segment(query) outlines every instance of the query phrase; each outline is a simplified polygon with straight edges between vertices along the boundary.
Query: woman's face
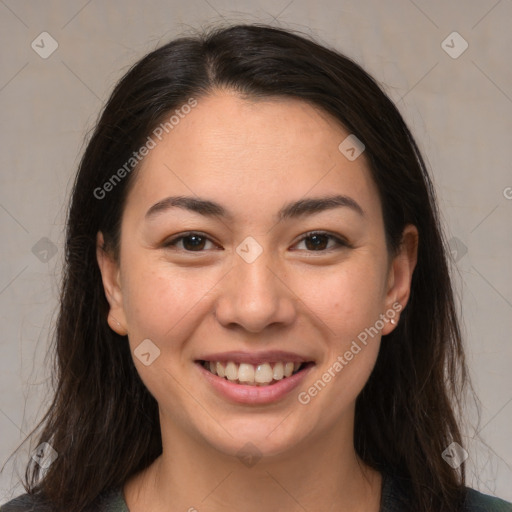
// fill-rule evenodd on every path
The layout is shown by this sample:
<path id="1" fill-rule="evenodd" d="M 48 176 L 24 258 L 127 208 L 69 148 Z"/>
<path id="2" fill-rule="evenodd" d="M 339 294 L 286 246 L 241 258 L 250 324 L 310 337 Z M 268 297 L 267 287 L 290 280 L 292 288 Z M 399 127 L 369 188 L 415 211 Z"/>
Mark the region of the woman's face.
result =
<path id="1" fill-rule="evenodd" d="M 354 160 L 351 151 L 342 153 L 338 146 L 349 134 L 332 119 L 306 103 L 294 99 L 246 100 L 229 91 L 202 98 L 147 155 L 126 201 L 121 230 L 120 261 L 116 262 L 97 252 L 110 307 L 109 324 L 128 338 L 137 372 L 159 405 L 162 431 L 184 436 L 234 455 L 249 441 L 264 455 L 292 450 L 325 434 L 352 435 L 354 402 L 370 375 L 378 353 L 381 335 L 389 333 L 394 327 L 390 320 L 407 301 L 411 275 L 415 263 L 414 228 L 407 229 L 404 247 L 396 256 L 388 254 L 378 193 L 367 166 L 364 152 Z"/>

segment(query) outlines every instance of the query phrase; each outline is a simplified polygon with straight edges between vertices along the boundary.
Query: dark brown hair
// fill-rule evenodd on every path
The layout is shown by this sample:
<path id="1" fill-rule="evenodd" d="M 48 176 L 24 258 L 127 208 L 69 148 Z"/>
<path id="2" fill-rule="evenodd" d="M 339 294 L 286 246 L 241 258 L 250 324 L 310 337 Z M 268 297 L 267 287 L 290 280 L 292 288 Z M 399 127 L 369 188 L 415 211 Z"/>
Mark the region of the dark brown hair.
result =
<path id="1" fill-rule="evenodd" d="M 97 192 L 138 150 L 162 119 L 194 97 L 199 98 L 219 88 L 228 88 L 250 98 L 290 97 L 306 101 L 326 111 L 366 145 L 365 153 L 380 196 L 389 251 L 398 249 L 405 224 L 414 224 L 419 232 L 419 251 L 409 302 L 396 329 L 383 339 L 376 366 L 356 403 L 355 447 L 363 462 L 381 471 L 390 471 L 411 483 L 412 511 L 458 511 L 464 494 L 464 466 L 455 472 L 440 455 L 453 440 L 462 443 L 455 413 L 467 379 L 461 339 L 433 187 L 418 147 L 394 104 L 363 69 L 348 58 L 297 33 L 261 25 L 237 25 L 177 39 L 153 51 L 133 66 L 117 85 L 103 111 L 85 151 L 75 181 L 67 223 L 65 270 L 53 353 L 55 357 L 55 397 L 38 428 L 43 427 L 37 442 L 47 442 L 60 454 L 43 476 L 33 460 L 27 466 L 24 485 L 28 493 L 41 493 L 57 511 L 86 511 L 102 491 L 123 485 L 130 476 L 149 465 L 162 451 L 157 403 L 139 379 L 126 339 L 113 332 L 107 324 L 108 307 L 96 258 L 96 234 L 102 230 L 107 249 L 118 255 L 120 224 L 125 198 L 135 173 L 128 173 L 101 199 Z"/>

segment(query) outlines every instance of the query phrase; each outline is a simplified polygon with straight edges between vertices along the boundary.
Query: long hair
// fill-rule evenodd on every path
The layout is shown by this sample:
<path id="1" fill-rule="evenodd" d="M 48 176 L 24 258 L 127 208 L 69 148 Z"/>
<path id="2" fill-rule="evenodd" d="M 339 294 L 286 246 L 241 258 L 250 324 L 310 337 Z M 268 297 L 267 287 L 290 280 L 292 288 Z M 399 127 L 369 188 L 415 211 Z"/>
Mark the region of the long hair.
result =
<path id="1" fill-rule="evenodd" d="M 65 262 L 58 320 L 52 347 L 55 358 L 55 396 L 39 425 L 38 443 L 47 442 L 59 455 L 44 474 L 32 459 L 26 468 L 24 486 L 30 494 L 40 493 L 58 511 L 86 512 L 100 492 L 121 486 L 132 475 L 151 464 L 162 450 L 157 404 L 143 384 L 133 363 L 127 339 L 113 332 L 107 324 L 108 307 L 96 258 L 96 234 L 102 230 L 107 248 L 118 258 L 121 219 L 126 196 L 139 166 L 127 170 L 126 165 L 162 120 L 193 99 L 225 87 L 247 97 L 289 97 L 302 100 L 321 108 L 362 141 L 381 202 L 389 252 L 397 251 L 405 224 L 414 224 L 419 232 L 418 261 L 413 275 L 410 300 L 396 329 L 383 339 L 376 365 L 356 404 L 354 447 L 363 462 L 379 470 L 390 471 L 410 483 L 412 511 L 458 511 L 464 490 L 464 464 L 456 472 L 440 456 L 452 441 L 462 442 L 456 417 L 466 378 L 466 368 L 447 260 L 446 242 L 441 231 L 434 190 L 419 149 L 396 107 L 370 75 L 350 59 L 300 33 L 254 24 L 219 28 L 174 40 L 150 53 L 133 66 L 118 83 L 103 110 L 84 153 L 75 180 L 67 221 Z M 123 179 L 111 181 L 115 173 Z"/>

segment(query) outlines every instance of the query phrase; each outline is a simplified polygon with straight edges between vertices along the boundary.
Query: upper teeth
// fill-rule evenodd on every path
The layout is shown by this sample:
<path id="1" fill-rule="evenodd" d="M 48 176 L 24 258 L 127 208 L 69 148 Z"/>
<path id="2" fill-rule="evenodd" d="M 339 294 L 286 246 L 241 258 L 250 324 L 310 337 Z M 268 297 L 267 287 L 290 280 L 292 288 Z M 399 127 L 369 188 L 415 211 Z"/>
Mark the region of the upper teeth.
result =
<path id="1" fill-rule="evenodd" d="M 246 363 L 236 363 L 232 361 L 225 363 L 221 362 L 207 361 L 204 366 L 211 372 L 230 381 L 237 381 L 242 384 L 253 384 L 262 385 L 269 384 L 273 381 L 277 381 L 290 376 L 299 369 L 301 363 L 286 362 L 268 363 L 263 363 L 255 365 Z"/>

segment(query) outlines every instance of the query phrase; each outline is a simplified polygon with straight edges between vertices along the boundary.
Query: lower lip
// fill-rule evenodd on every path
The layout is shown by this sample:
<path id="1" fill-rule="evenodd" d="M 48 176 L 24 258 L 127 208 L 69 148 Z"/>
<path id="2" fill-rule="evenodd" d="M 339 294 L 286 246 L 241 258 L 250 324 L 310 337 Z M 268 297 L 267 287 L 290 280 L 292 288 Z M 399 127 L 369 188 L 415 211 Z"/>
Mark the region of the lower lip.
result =
<path id="1" fill-rule="evenodd" d="M 276 402 L 286 396 L 302 382 L 314 365 L 307 367 L 300 371 L 273 384 L 262 386 L 237 384 L 213 374 L 204 368 L 201 363 L 195 363 L 202 374 L 218 393 L 232 401 L 237 403 L 258 405 Z"/>

